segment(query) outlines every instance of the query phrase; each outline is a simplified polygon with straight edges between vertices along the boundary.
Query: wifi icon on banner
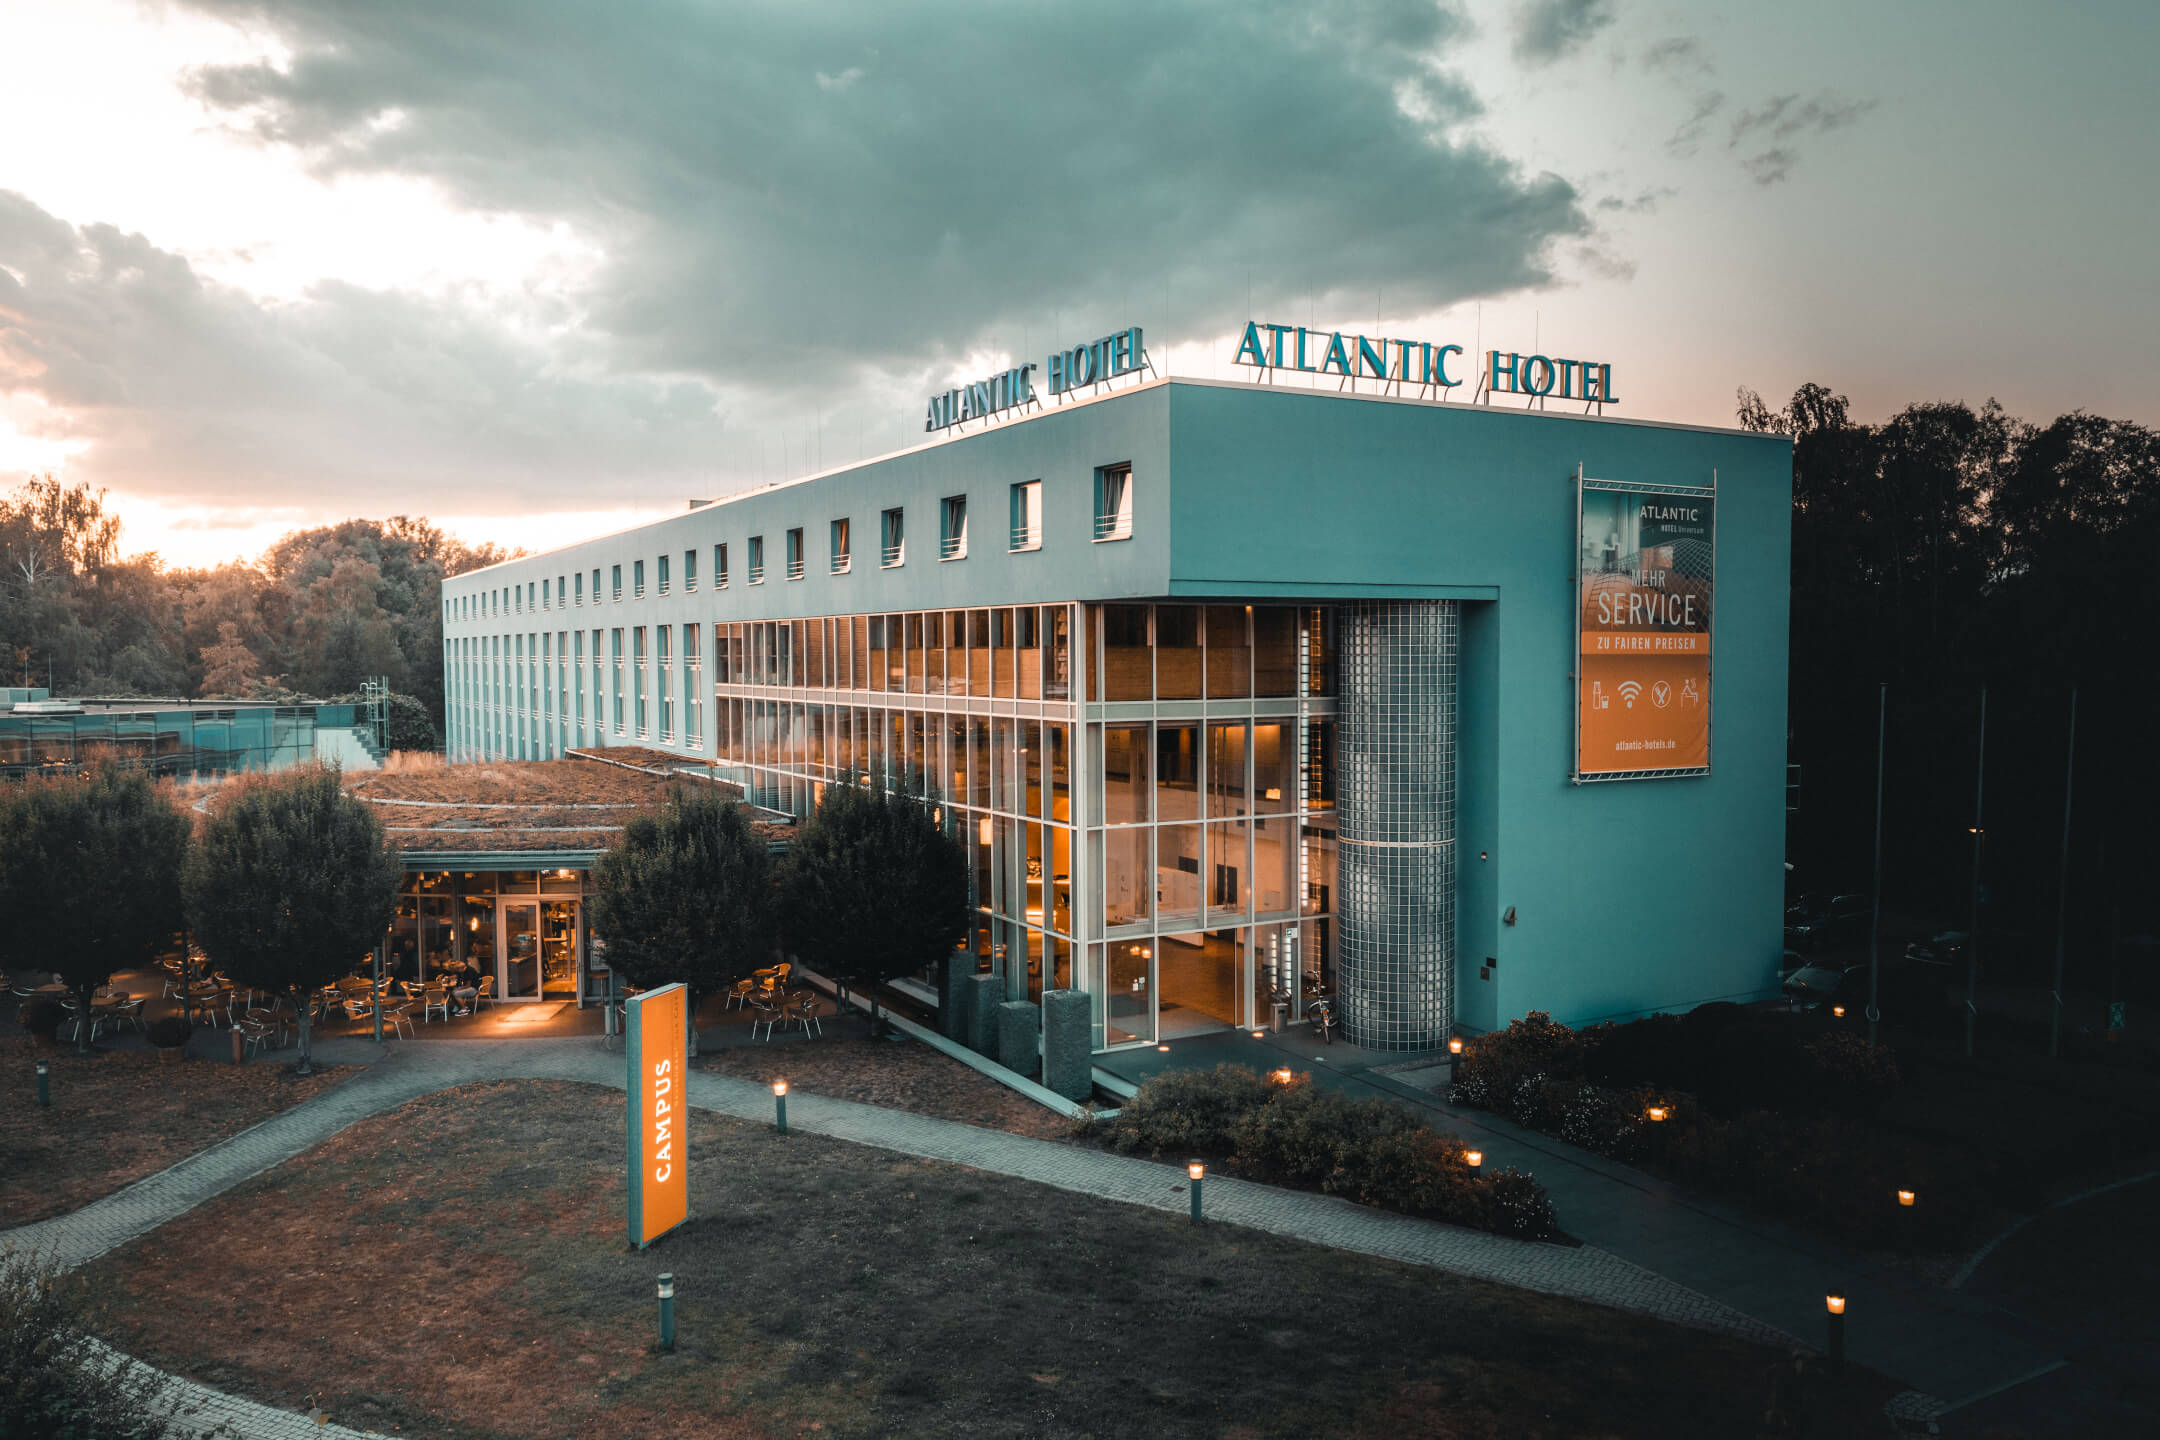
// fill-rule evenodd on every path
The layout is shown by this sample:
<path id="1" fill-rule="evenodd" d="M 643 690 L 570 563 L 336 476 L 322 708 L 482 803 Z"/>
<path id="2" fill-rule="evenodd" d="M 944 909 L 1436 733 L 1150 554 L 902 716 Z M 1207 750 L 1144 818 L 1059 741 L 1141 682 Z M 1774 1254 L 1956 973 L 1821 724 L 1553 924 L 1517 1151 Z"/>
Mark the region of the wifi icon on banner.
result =
<path id="1" fill-rule="evenodd" d="M 1627 708 L 1632 709 L 1634 703 L 1641 696 L 1643 688 L 1640 683 L 1632 680 L 1628 680 L 1619 683 L 1618 690 Z"/>

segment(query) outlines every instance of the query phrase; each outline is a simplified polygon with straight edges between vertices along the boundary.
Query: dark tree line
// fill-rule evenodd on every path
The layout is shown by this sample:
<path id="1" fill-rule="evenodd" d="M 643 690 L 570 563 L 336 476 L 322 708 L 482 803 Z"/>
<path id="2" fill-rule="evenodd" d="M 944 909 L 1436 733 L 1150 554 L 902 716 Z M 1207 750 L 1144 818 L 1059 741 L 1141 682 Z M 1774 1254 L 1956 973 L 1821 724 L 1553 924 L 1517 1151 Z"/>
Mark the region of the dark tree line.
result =
<path id="1" fill-rule="evenodd" d="M 48 685 L 59 695 L 133 695 L 274 700 L 302 695 L 326 699 L 352 694 L 368 676 L 386 675 L 394 689 L 416 698 L 438 732 L 442 724 L 440 587 L 443 579 L 509 557 L 494 545 L 468 546 L 423 519 L 355 520 L 286 535 L 255 560 L 202 569 L 167 569 L 156 555 L 120 556 L 120 518 L 105 508 L 102 492 L 40 476 L 0 499 L 0 673 L 7 684 Z"/>
<path id="2" fill-rule="evenodd" d="M 1743 389 L 1741 424 L 1794 437 L 1789 758 L 1803 767 L 1799 810 L 1790 817 L 1789 855 L 1796 889 L 1867 890 L 1871 868 L 1878 685 L 1890 685 L 1884 893 L 1886 907 L 1962 928 L 1969 912 L 1981 687 L 1987 686 L 1983 932 L 1997 930 L 1996 960 L 2031 970 L 2052 954 L 2071 687 L 2080 691 L 2069 903 L 2073 980 L 2099 987 L 2116 918 L 2126 934 L 2155 929 L 2156 786 L 2150 752 L 2160 709 L 2160 648 L 2152 624 L 2160 592 L 2160 433 L 2134 423 L 2073 412 L 2043 426 L 2019 421 L 1994 404 L 1918 403 L 1873 426 L 1853 419 L 1847 399 L 1810 383 L 1777 412 Z"/>

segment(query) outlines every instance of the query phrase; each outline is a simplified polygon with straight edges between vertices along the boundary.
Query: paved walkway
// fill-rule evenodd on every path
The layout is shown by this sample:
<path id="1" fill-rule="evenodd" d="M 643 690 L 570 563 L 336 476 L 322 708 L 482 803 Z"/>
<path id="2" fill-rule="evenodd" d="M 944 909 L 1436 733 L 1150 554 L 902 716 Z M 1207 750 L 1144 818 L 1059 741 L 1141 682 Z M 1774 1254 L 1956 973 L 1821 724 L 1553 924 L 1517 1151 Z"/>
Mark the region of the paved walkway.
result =
<path id="1" fill-rule="evenodd" d="M 364 1063 L 364 1071 L 324 1094 L 69 1215 L 0 1233 L 0 1244 L 45 1255 L 62 1269 L 75 1269 L 370 1116 L 443 1088 L 493 1079 L 540 1078 L 624 1086 L 624 1058 L 588 1039 L 400 1043 L 379 1059 L 372 1042 L 332 1040 L 315 1047 L 323 1063 Z M 1599 1247 L 1532 1244 L 1360 1207 L 1338 1199 L 1215 1177 L 1208 1184 L 1206 1206 L 1212 1220 L 1616 1308 L 1765 1343 L 1793 1344 L 1790 1334 Z M 1020 1178 L 1118 1202 L 1182 1213 L 1188 1204 L 1183 1168 L 798 1092 L 790 1095 L 790 1128 Z M 243 1436 L 353 1436 L 359 1434 L 176 1380 L 183 1434 L 205 1434 L 220 1422 Z M 773 1100 L 765 1087 L 731 1077 L 694 1070 L 688 1096 L 696 1107 L 757 1122 L 770 1120 Z"/>

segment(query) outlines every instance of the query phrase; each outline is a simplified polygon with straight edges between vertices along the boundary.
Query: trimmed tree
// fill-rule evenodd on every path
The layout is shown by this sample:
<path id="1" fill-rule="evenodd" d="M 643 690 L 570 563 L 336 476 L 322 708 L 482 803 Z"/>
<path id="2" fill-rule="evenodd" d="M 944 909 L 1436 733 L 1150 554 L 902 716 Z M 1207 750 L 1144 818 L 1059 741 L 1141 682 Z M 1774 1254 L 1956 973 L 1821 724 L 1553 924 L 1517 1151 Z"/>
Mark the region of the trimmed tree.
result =
<path id="1" fill-rule="evenodd" d="M 767 841 L 757 833 L 744 806 L 710 789 L 677 787 L 659 813 L 637 817 L 626 826 L 619 841 L 598 857 L 590 919 L 592 929 L 605 940 L 608 965 L 644 989 L 679 982 L 689 988 L 689 1047 L 696 1054 L 696 1013 L 699 1000 L 771 963 L 774 940 L 772 862 Z"/>
<path id="2" fill-rule="evenodd" d="M 300 1027 L 299 1074 L 311 1073 L 309 1000 L 315 990 L 352 971 L 359 958 L 373 949 L 391 923 L 400 879 L 400 865 L 370 807 L 345 792 L 337 769 L 310 765 L 272 777 L 244 779 L 202 832 L 183 872 L 183 888 L 193 937 L 234 981 L 290 996 Z"/>
<path id="3" fill-rule="evenodd" d="M 53 971 L 76 993 L 83 1018 L 91 1014 L 93 992 L 119 970 L 147 963 L 183 925 L 180 878 L 188 843 L 189 822 L 148 774 L 106 761 L 83 774 L 34 779 L 0 789 L 0 947 L 11 967 Z M 90 1026 L 77 1025 L 77 1050 L 89 1051 Z"/>
<path id="4" fill-rule="evenodd" d="M 942 831 L 926 806 L 885 789 L 845 780 L 828 785 L 817 811 L 792 841 L 780 871 L 781 921 L 789 949 L 822 974 L 862 989 L 934 966 L 961 942 L 969 931 L 969 871 L 962 847 Z M 873 1020 L 879 1016 L 872 990 Z"/>

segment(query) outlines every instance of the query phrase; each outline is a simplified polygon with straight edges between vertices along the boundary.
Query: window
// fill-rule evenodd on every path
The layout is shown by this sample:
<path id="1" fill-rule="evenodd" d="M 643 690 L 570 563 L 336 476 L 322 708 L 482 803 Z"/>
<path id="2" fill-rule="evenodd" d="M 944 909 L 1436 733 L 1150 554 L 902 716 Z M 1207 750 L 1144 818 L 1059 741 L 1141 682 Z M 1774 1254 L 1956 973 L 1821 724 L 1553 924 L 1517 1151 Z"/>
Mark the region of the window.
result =
<path id="1" fill-rule="evenodd" d="M 832 520 L 830 527 L 830 570 L 833 575 L 849 574 L 851 567 L 850 523 L 847 518 Z"/>
<path id="2" fill-rule="evenodd" d="M 633 581 L 632 592 L 633 598 L 643 598 L 645 591 L 645 562 L 641 559 L 633 562 Z"/>
<path id="3" fill-rule="evenodd" d="M 601 570 L 596 566 L 592 572 L 591 592 L 593 603 L 600 604 L 601 588 Z"/>
<path id="4" fill-rule="evenodd" d="M 567 607 L 570 602 L 569 582 L 567 577 L 559 575 L 556 579 L 555 590 L 555 606 L 560 607 Z"/>
<path id="5" fill-rule="evenodd" d="M 1034 480 L 1012 484 L 1010 488 L 1010 548 L 1013 552 L 1040 549 L 1042 537 L 1042 481 Z"/>
<path id="6" fill-rule="evenodd" d="M 686 592 L 695 592 L 698 584 L 696 565 L 697 552 L 692 549 L 683 552 L 683 583 Z"/>
<path id="7" fill-rule="evenodd" d="M 624 732 L 623 645 L 623 630 L 618 627 L 611 630 L 612 692 L 612 716 L 614 732 L 619 735 Z"/>
<path id="8" fill-rule="evenodd" d="M 525 589 L 526 606 L 528 610 L 537 610 L 536 582 L 527 582 Z"/>
<path id="9" fill-rule="evenodd" d="M 748 583 L 755 585 L 763 583 L 764 573 L 763 536 L 752 536 L 747 543 L 747 559 Z"/>
<path id="10" fill-rule="evenodd" d="M 541 583 L 541 605 L 543 609 L 552 608 L 552 598 L 549 580 L 544 579 Z"/>
<path id="11" fill-rule="evenodd" d="M 904 509 L 892 508 L 881 513 L 881 566 L 888 568 L 904 564 Z"/>
<path id="12" fill-rule="evenodd" d="M 661 595 L 668 595 L 670 588 L 670 556 L 663 554 L 657 559 L 657 593 Z"/>
<path id="13" fill-rule="evenodd" d="M 620 602 L 622 598 L 622 568 L 620 564 L 611 566 L 611 597 L 613 602 Z"/>
<path id="14" fill-rule="evenodd" d="M 715 590 L 727 588 L 729 580 L 728 569 L 728 552 L 726 543 L 716 543 L 713 548 L 713 582 Z"/>
<path id="15" fill-rule="evenodd" d="M 804 546 L 804 530 L 798 527 L 789 529 L 785 534 L 786 573 L 789 581 L 803 579 L 805 569 Z"/>
<path id="16" fill-rule="evenodd" d="M 673 736 L 674 702 L 671 645 L 673 630 L 671 626 L 659 626 L 655 632 L 657 667 L 655 693 L 658 702 L 659 740 L 664 743 L 672 742 Z"/>
<path id="17" fill-rule="evenodd" d="M 940 560 L 952 560 L 964 558 L 967 552 L 967 496 L 961 495 L 943 498 L 940 508 Z"/>
<path id="18" fill-rule="evenodd" d="M 513 598 L 514 606 L 513 613 L 522 613 L 524 608 L 523 601 L 523 586 L 513 588 Z"/>
<path id="19" fill-rule="evenodd" d="M 575 604 L 580 607 L 584 604 L 585 590 L 585 584 L 584 575 L 582 571 L 575 578 Z"/>
<path id="20" fill-rule="evenodd" d="M 694 623 L 682 626 L 683 702 L 682 741 L 686 747 L 700 750 L 704 748 L 702 722 L 702 694 L 703 688 L 700 647 L 700 627 Z"/>
<path id="21" fill-rule="evenodd" d="M 647 629 L 641 626 L 632 629 L 633 655 L 632 678 L 634 686 L 634 709 L 635 733 L 638 738 L 645 738 L 647 730 Z"/>
<path id="22" fill-rule="evenodd" d="M 1131 467 L 1129 463 L 1100 468 L 1096 472 L 1096 506 L 1093 538 L 1097 541 L 1117 540 L 1131 537 L 1132 529 L 1132 480 Z"/>

